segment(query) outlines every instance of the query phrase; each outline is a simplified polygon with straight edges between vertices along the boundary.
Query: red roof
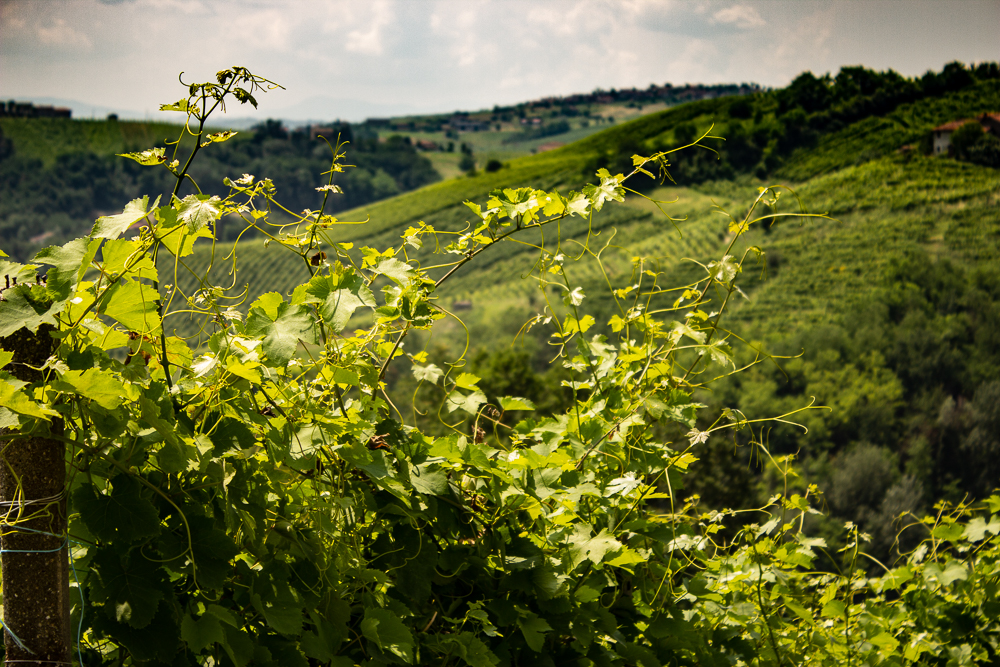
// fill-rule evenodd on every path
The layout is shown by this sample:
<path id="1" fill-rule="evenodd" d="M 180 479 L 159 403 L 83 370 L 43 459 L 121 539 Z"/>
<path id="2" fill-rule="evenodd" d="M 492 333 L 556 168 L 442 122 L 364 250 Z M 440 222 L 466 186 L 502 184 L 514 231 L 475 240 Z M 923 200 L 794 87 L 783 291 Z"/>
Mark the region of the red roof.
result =
<path id="1" fill-rule="evenodd" d="M 984 113 L 980 117 L 951 121 L 933 128 L 933 131 L 954 131 L 966 124 L 970 122 L 980 122 L 981 124 L 988 119 L 996 122 L 1000 122 L 1000 113 Z M 983 127 L 983 132 L 988 131 L 987 127 Z"/>

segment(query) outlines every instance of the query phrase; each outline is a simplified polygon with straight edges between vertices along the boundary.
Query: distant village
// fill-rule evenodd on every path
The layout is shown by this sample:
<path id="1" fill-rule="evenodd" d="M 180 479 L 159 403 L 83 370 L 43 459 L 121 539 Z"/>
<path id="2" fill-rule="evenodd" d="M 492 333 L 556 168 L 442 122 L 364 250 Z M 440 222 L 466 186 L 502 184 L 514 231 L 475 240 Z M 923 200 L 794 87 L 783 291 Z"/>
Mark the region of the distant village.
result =
<path id="1" fill-rule="evenodd" d="M 8 103 L 0 101 L 0 117 L 39 118 L 71 118 L 72 113 L 71 109 L 62 107 L 54 107 L 50 105 L 36 105 L 30 102 L 18 102 L 11 99 Z"/>

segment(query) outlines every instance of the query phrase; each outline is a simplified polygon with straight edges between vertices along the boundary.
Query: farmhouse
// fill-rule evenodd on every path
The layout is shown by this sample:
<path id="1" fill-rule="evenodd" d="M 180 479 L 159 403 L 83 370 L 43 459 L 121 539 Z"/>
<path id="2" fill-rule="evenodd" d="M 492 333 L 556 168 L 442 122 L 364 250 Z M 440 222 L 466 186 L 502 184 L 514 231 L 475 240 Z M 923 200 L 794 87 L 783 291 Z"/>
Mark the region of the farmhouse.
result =
<path id="1" fill-rule="evenodd" d="M 984 132 L 988 132 L 1000 138 L 1000 113 L 985 113 L 973 119 L 965 119 L 952 121 L 933 128 L 933 154 L 947 154 L 951 152 L 951 135 L 958 129 L 969 122 L 979 122 Z"/>

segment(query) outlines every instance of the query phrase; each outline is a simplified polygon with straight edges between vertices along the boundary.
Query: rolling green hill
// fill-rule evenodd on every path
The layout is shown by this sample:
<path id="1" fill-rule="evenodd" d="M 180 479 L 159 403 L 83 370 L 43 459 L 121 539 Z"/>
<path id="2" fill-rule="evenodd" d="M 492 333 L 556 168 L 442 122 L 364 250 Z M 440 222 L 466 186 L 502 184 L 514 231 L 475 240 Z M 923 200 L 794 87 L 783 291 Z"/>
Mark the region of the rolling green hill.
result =
<path id="1" fill-rule="evenodd" d="M 617 271 L 627 270 L 629 257 L 646 256 L 660 268 L 677 266 L 682 258 L 708 259 L 723 246 L 725 224 L 713 204 L 738 212 L 762 184 L 785 183 L 794 188 L 810 211 L 830 213 L 837 221 L 790 223 L 749 238 L 772 253 L 771 279 L 757 286 L 758 297 L 739 310 L 742 319 L 785 323 L 773 313 L 772 299 L 796 298 L 798 306 L 791 318 L 811 323 L 837 311 L 842 297 L 865 289 L 879 263 L 874 253 L 911 245 L 932 247 L 935 254 L 980 260 L 995 258 L 996 240 L 987 243 L 998 184 L 997 170 L 898 149 L 919 142 L 936 124 L 1000 107 L 1000 82 L 988 79 L 960 90 L 900 105 L 887 115 L 866 118 L 790 151 L 766 181 L 746 172 L 725 180 L 706 180 L 648 191 L 653 198 L 679 200 L 664 209 L 685 221 L 673 226 L 644 199 L 631 194 L 625 207 L 612 207 L 594 217 L 595 230 L 615 230 L 614 245 L 622 247 L 610 264 Z M 714 123 L 720 135 L 736 121 L 728 113 L 732 100 L 720 99 L 689 104 L 619 125 L 557 150 L 513 160 L 501 171 L 444 181 L 338 216 L 344 221 L 370 220 L 365 225 L 341 227 L 340 240 L 381 248 L 394 244 L 407 226 L 422 220 L 438 229 L 460 229 L 470 218 L 463 201 L 484 202 L 496 187 L 580 188 L 597 165 L 621 162 L 620 147 L 640 152 L 672 145 L 678 126 L 689 124 L 704 132 Z M 516 276 L 531 252 L 497 248 L 447 287 L 444 296 L 501 306 L 504 294 L 524 294 Z M 276 246 L 266 249 L 257 241 L 241 244 L 239 252 L 246 261 L 237 284 L 249 284 L 250 294 L 273 290 L 287 291 L 301 275 L 298 258 Z M 775 124 L 775 94 L 755 100 L 760 125 Z M 586 231 L 580 222 L 563 229 L 566 238 L 580 238 Z M 584 283 L 596 278 L 596 267 L 576 267 Z M 816 275 L 817 257 L 823 257 L 823 276 Z M 806 268 L 812 277 L 798 276 L 799 266 Z M 688 166 L 681 155 L 679 169 Z"/>
<path id="2" fill-rule="evenodd" d="M 689 104 L 618 125 L 556 150 L 513 160 L 500 171 L 444 181 L 340 215 L 341 220 L 370 222 L 340 227 L 337 241 L 382 248 L 399 244 L 402 231 L 421 220 L 439 230 L 462 230 L 471 216 L 463 201 L 485 203 L 491 189 L 513 185 L 578 190 L 602 164 L 622 171 L 633 153 L 651 153 L 716 127 L 720 157 L 708 151 L 680 153 L 671 163 L 676 183 L 640 185 L 648 197 L 678 201 L 663 207 L 678 221 L 672 224 L 648 200 L 636 195 L 595 215 L 590 228 L 577 218 L 561 227 L 562 252 L 576 256 L 590 233 L 591 248 L 612 244 L 602 256 L 609 279 L 619 287 L 633 282 L 633 257 L 643 257 L 643 267 L 662 273 L 659 284 L 675 285 L 699 279 L 699 264 L 716 259 L 728 244 L 727 220 L 719 209 L 741 214 L 762 185 L 784 183 L 794 190 L 809 211 L 829 214 L 829 219 L 797 218 L 749 233 L 744 242 L 764 249 L 764 257 L 742 284 L 748 298 L 731 309 L 727 325 L 753 347 L 736 346 L 738 361 L 751 362 L 755 350 L 794 358 L 759 366 L 705 395 L 702 400 L 757 416 L 781 414 L 815 400 L 834 409 L 803 414 L 808 433 L 783 424 L 755 435 L 776 452 L 803 457 L 804 483 L 815 482 L 827 493 L 835 517 L 856 521 L 872 534 L 877 553 L 890 554 L 895 515 L 929 508 L 936 499 L 985 494 L 999 476 L 1000 440 L 985 434 L 1000 412 L 1000 169 L 922 153 L 932 127 L 944 122 L 1000 109 L 1000 79 L 987 77 L 947 85 L 925 80 L 897 83 L 893 93 L 858 95 L 807 110 L 808 102 L 789 102 L 790 89 L 753 96 L 748 103 L 724 98 Z M 427 349 L 440 363 L 454 358 L 468 334 L 473 346 L 468 358 L 486 393 L 521 393 L 546 406 L 558 401 L 559 367 L 547 367 L 546 327 L 535 327 L 522 353 L 509 345 L 522 323 L 547 305 L 535 279 L 524 279 L 535 259 L 540 237 L 524 234 L 525 245 L 503 244 L 487 251 L 439 290 L 439 304 L 448 309 L 460 301 L 462 324 L 443 319 L 431 337 L 410 337 L 407 350 Z M 717 455 L 703 457 L 690 488 L 713 506 L 745 501 L 746 494 L 767 496 L 768 480 L 757 477 L 745 433 L 732 440 L 706 443 Z M 239 245 L 240 269 L 234 284 L 252 294 L 288 290 L 307 275 L 301 260 L 278 245 L 251 241 Z M 588 258 L 567 265 L 568 274 L 586 293 L 583 309 L 603 325 L 617 308 L 606 289 L 601 267 Z M 415 389 L 405 367 L 388 376 L 401 397 Z M 409 255 L 427 264 L 445 261 L 426 247 Z M 545 294 L 555 309 L 562 308 L 561 293 L 549 287 Z M 660 296 L 649 307 L 667 307 L 674 296 Z M 196 265 L 208 261 L 204 249 L 191 258 Z M 824 90 L 848 85 L 839 77 Z M 217 257 L 232 248 L 219 245 Z"/>

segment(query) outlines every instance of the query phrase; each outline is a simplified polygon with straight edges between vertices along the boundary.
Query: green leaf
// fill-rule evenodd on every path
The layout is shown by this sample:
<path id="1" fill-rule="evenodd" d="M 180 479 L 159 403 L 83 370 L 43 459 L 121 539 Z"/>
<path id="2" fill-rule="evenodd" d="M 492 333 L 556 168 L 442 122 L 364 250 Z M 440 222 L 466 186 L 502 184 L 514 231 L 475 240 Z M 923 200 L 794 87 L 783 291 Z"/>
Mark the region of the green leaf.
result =
<path id="1" fill-rule="evenodd" d="M 253 302 L 252 307 L 259 307 L 272 321 L 278 317 L 280 307 L 284 300 L 281 294 L 277 292 L 268 292 L 261 295 Z"/>
<path id="2" fill-rule="evenodd" d="M 71 370 L 63 373 L 59 380 L 52 383 L 52 387 L 60 391 L 65 391 L 75 393 L 90 399 L 109 411 L 116 408 L 121 404 L 125 392 L 124 385 L 108 371 L 104 371 L 97 368 L 91 368 L 84 371 L 75 371 Z"/>
<path id="3" fill-rule="evenodd" d="M 167 443 L 177 447 L 181 447 L 181 442 L 177 437 L 175 424 L 161 416 L 161 411 L 159 405 L 154 401 L 146 396 L 140 396 L 139 401 L 140 413 L 142 420 L 149 424 L 162 436 Z"/>
<path id="4" fill-rule="evenodd" d="M 162 163 L 166 160 L 165 149 L 159 146 L 139 152 L 133 152 L 122 154 L 116 154 L 117 156 L 131 159 L 145 166 L 154 166 Z"/>
<path id="5" fill-rule="evenodd" d="M 204 591 L 222 589 L 232 572 L 230 562 L 239 552 L 232 540 L 226 533 L 216 527 L 212 519 L 204 516 L 189 515 L 186 528 L 190 531 L 190 541 L 186 530 L 175 531 L 165 534 L 161 539 L 161 551 L 165 557 L 185 556 L 168 562 L 168 567 L 190 572 L 189 562 L 194 562 L 194 572 L 199 588 Z M 219 616 L 220 620 L 225 620 L 224 616 Z"/>
<path id="6" fill-rule="evenodd" d="M 416 491 L 429 495 L 443 495 L 447 494 L 449 487 L 447 474 L 440 469 L 430 469 L 424 466 L 412 466 L 410 474 L 410 482 Z"/>
<path id="7" fill-rule="evenodd" d="M 185 257 L 193 253 L 193 246 L 198 238 L 212 238 L 213 234 L 210 228 L 204 226 L 191 234 L 187 225 L 181 224 L 176 209 L 168 206 L 155 209 L 157 219 L 159 223 L 156 229 L 157 236 L 161 239 L 164 246 L 174 255 L 178 257 Z"/>
<path id="8" fill-rule="evenodd" d="M 224 624 L 225 641 L 222 645 L 228 656 L 237 667 L 245 667 L 250 661 L 253 655 L 254 645 L 252 639 L 243 631 L 236 627 L 231 627 Z"/>
<path id="9" fill-rule="evenodd" d="M 381 259 L 373 270 L 374 273 L 385 275 L 397 283 L 404 284 L 417 274 L 413 267 L 393 257 Z"/>
<path id="10" fill-rule="evenodd" d="M 414 660 L 414 640 L 410 631 L 402 622 L 396 614 L 384 609 L 370 607 L 365 610 L 365 616 L 361 623 L 362 634 L 383 651 L 387 651 L 398 657 L 408 664 L 412 664 Z"/>
<path id="11" fill-rule="evenodd" d="M 57 325 L 55 317 L 65 306 L 66 301 L 53 302 L 47 297 L 45 289 L 38 286 L 18 285 L 3 291 L 3 300 L 0 300 L 0 337 L 6 337 L 23 328 L 35 333 L 42 324 Z"/>
<path id="12" fill-rule="evenodd" d="M 499 399 L 500 404 L 504 411 L 522 410 L 531 411 L 536 409 L 534 404 L 528 399 L 520 397 L 505 396 Z"/>
<path id="13" fill-rule="evenodd" d="M 286 582 L 271 580 L 264 584 L 262 592 L 253 594 L 252 599 L 253 606 L 261 613 L 269 626 L 276 631 L 285 635 L 296 636 L 302 633 L 303 615 L 303 605 L 301 600 L 293 589 Z"/>
<path id="14" fill-rule="evenodd" d="M 222 213 L 220 198 L 216 196 L 202 195 L 196 195 L 192 194 L 175 204 L 177 211 L 178 219 L 186 224 L 190 233 L 195 233 L 220 218 Z"/>
<path id="15" fill-rule="evenodd" d="M 216 643 L 223 644 L 225 640 L 223 629 L 218 618 L 210 614 L 205 614 L 196 619 L 188 615 L 184 616 L 181 625 L 181 637 L 187 644 L 190 650 L 196 654 Z"/>
<path id="16" fill-rule="evenodd" d="M 305 289 L 306 298 L 303 302 L 319 304 L 320 313 L 326 323 L 336 332 L 342 331 L 347 325 L 357 308 L 364 306 L 374 309 L 377 305 L 374 296 L 362 278 L 351 271 L 341 275 L 324 275 L 318 274 L 311 279 Z"/>
<path id="17" fill-rule="evenodd" d="M 615 552 L 622 549 L 623 545 L 604 529 L 595 536 L 591 536 L 591 528 L 586 525 L 577 525 L 574 533 L 569 540 L 569 554 L 574 567 L 586 560 L 596 564 L 601 562 L 606 554 L 610 552 Z"/>
<path id="18" fill-rule="evenodd" d="M 46 272 L 46 288 L 52 300 L 56 301 L 68 298 L 91 263 L 101 242 L 85 238 L 79 238 L 60 246 L 53 246 L 42 249 L 35 256 L 32 261 L 36 263 L 48 265 L 54 267 Z"/>
<path id="19" fill-rule="evenodd" d="M 294 354 L 300 340 L 310 343 L 315 341 L 315 323 L 309 308 L 303 305 L 292 305 L 282 301 L 273 312 L 273 316 L 269 315 L 263 307 L 257 306 L 252 307 L 247 318 L 246 331 L 251 336 L 264 335 L 262 347 L 266 357 L 276 363 L 282 365 L 288 364 Z"/>
<path id="20" fill-rule="evenodd" d="M 58 416 L 57 412 L 31 400 L 26 393 L 11 383 L 0 380 L 0 406 L 13 412 L 36 418 L 47 420 L 52 416 Z"/>
<path id="21" fill-rule="evenodd" d="M 616 556 L 606 561 L 606 564 L 628 570 L 632 573 L 634 565 L 646 563 L 647 559 L 635 551 L 627 547 L 623 547 L 620 553 Z"/>
<path id="22" fill-rule="evenodd" d="M 455 648 L 459 657 L 470 667 L 494 667 L 500 663 L 500 658 L 493 653 L 476 635 L 470 632 L 463 632 L 451 638 L 452 644 Z"/>
<path id="23" fill-rule="evenodd" d="M 415 378 L 419 381 L 426 381 L 436 385 L 438 381 L 443 375 L 443 371 L 437 366 L 433 364 L 429 364 L 425 366 L 414 364 L 412 367 L 412 372 Z"/>
<path id="24" fill-rule="evenodd" d="M 147 215 L 149 200 L 148 195 L 141 198 L 134 199 L 125 206 L 123 213 L 110 216 L 103 216 L 98 218 L 91 232 L 91 237 L 112 240 L 117 238 L 135 223 L 144 219 Z M 158 204 L 154 203 L 154 207 Z"/>
<path id="25" fill-rule="evenodd" d="M 470 390 L 475 390 L 477 385 L 481 378 L 471 373 L 461 373 L 456 380 L 456 384 L 458 387 Z"/>
<path id="26" fill-rule="evenodd" d="M 867 641 L 876 646 L 883 652 L 887 654 L 893 654 L 899 646 L 899 642 L 897 639 L 887 632 L 883 632 L 875 636 L 868 638 Z"/>
<path id="27" fill-rule="evenodd" d="M 119 322 L 129 330 L 143 334 L 150 334 L 155 332 L 159 329 L 161 322 L 157 309 L 158 294 L 153 288 L 132 280 L 122 280 L 112 287 L 104 298 L 105 305 L 103 312 Z"/>
<path id="28" fill-rule="evenodd" d="M 958 580 L 967 580 L 969 573 L 967 569 L 960 561 L 955 560 L 951 560 L 943 567 L 936 563 L 932 563 L 927 565 L 924 571 L 924 579 L 932 583 L 936 582 L 943 586 L 948 586 Z"/>
<path id="29" fill-rule="evenodd" d="M 965 532 L 964 527 L 958 523 L 953 523 L 949 524 L 941 524 L 935 527 L 932 532 L 932 536 L 937 539 L 953 542 L 957 542 L 961 540 Z"/>
<path id="30" fill-rule="evenodd" d="M 730 283 L 742 269 L 733 255 L 727 255 L 717 262 L 713 261 L 708 266 L 709 271 L 713 279 L 722 283 Z"/>
<path id="31" fill-rule="evenodd" d="M 620 181 L 618 177 L 612 177 L 606 169 L 602 169 L 598 171 L 598 175 L 601 179 L 600 185 L 596 186 L 588 184 L 583 191 L 589 198 L 595 211 L 600 211 L 606 201 L 612 200 L 620 202 L 624 202 L 624 190 L 620 185 Z"/>
<path id="32" fill-rule="evenodd" d="M 102 251 L 102 267 L 105 272 L 111 274 L 118 274 L 128 269 L 129 275 L 156 280 L 157 276 L 156 269 L 150 257 L 142 253 L 142 249 L 139 243 L 125 239 L 118 239 L 105 242 Z"/>
<path id="33" fill-rule="evenodd" d="M 529 647 L 535 652 L 541 652 L 544 644 L 544 634 L 552 630 L 551 626 L 543 619 L 530 612 L 524 617 L 518 619 L 518 623 L 525 640 Z"/>
<path id="34" fill-rule="evenodd" d="M 219 143 L 227 141 L 239 133 L 235 131 L 220 131 L 206 136 L 206 141 L 202 142 L 202 148 L 212 143 Z"/>
<path id="35" fill-rule="evenodd" d="M 988 533 L 995 535 L 1000 533 L 1000 517 L 992 517 L 988 524 L 982 517 L 976 517 L 968 523 L 965 529 L 965 538 L 971 542 L 978 542 L 984 539 L 985 535 Z"/>
<path id="36" fill-rule="evenodd" d="M 581 287 L 577 287 L 569 292 L 568 291 L 564 297 L 564 303 L 568 306 L 580 306 L 585 297 L 584 291 Z"/>
<path id="37" fill-rule="evenodd" d="M 114 620 L 137 629 L 144 628 L 150 624 L 164 595 L 164 582 L 163 573 L 158 564 L 150 560 L 137 551 L 121 558 L 113 549 L 100 549 L 93 558 L 92 567 L 97 576 L 87 578 L 90 595 L 93 601 L 103 605 L 107 615 Z"/>
<path id="38" fill-rule="evenodd" d="M 824 605 L 821 611 L 821 615 L 826 618 L 839 619 L 843 618 L 846 608 L 843 602 L 839 600 L 831 600 Z"/>
<path id="39" fill-rule="evenodd" d="M 188 112 L 188 98 L 181 98 L 178 102 L 170 104 L 164 104 L 160 105 L 159 110 L 162 111 L 171 111 Z"/>
<path id="40" fill-rule="evenodd" d="M 109 495 L 99 494 L 92 484 L 83 484 L 73 493 L 73 507 L 80 512 L 82 520 L 94 536 L 103 541 L 124 544 L 156 536 L 160 533 L 160 520 L 158 512 L 151 502 L 142 496 L 140 483 L 128 474 L 120 474 L 112 480 L 112 491 Z"/>
<path id="41" fill-rule="evenodd" d="M 473 415 L 477 414 L 479 406 L 487 401 L 486 396 L 480 391 L 477 390 L 470 394 L 465 395 L 457 391 L 453 392 L 448 396 L 447 403 L 448 412 L 452 412 L 461 409 Z"/>

